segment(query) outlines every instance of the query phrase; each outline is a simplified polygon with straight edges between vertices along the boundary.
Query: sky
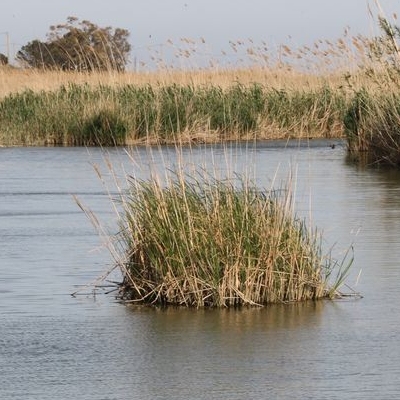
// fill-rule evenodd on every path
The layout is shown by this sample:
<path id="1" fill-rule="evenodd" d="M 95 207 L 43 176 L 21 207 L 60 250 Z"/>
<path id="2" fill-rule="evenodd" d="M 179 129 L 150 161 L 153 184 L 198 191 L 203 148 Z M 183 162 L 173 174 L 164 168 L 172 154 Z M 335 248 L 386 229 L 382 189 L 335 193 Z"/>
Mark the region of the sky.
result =
<path id="1" fill-rule="evenodd" d="M 221 50 L 225 50 L 229 58 L 230 41 L 250 40 L 256 43 L 265 42 L 271 48 L 284 44 L 295 46 L 308 45 L 319 39 L 337 39 L 343 35 L 345 29 L 349 28 L 352 35 L 372 35 L 378 32 L 376 25 L 368 10 L 368 6 L 376 17 L 378 11 L 375 0 L 63 0 L 0 0 L 0 53 L 9 54 L 11 62 L 16 52 L 25 44 L 34 39 L 45 41 L 50 26 L 65 22 L 68 16 L 75 16 L 82 20 L 86 19 L 102 27 L 109 26 L 127 29 L 130 33 L 131 53 L 132 64 L 148 58 L 150 53 L 156 53 L 159 58 L 167 57 L 166 43 L 171 43 L 175 50 L 189 45 L 181 39 L 192 39 L 196 44 L 199 57 L 206 55 L 221 56 Z M 380 0 L 379 2 L 386 15 L 390 17 L 395 13 L 400 14 L 400 0 Z"/>

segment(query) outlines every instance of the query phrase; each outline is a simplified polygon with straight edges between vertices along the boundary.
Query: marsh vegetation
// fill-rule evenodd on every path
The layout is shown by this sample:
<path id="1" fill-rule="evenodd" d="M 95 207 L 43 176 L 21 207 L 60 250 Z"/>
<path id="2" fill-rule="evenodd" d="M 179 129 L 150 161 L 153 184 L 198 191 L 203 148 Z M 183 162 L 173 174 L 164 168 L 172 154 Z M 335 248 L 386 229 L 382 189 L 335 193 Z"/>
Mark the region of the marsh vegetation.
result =
<path id="1" fill-rule="evenodd" d="M 216 85 L 201 86 L 172 84 L 161 86 L 139 86 L 131 84 L 117 87 L 101 85 L 95 87 L 71 84 L 49 92 L 27 90 L 6 96 L 0 103 L 0 118 L 2 122 L 0 136 L 3 145 L 21 144 L 26 145 L 121 145 L 137 143 L 182 143 L 194 141 L 207 142 L 231 140 L 302 137 L 338 137 L 343 135 L 342 121 L 345 110 L 345 98 L 327 87 L 307 91 L 268 88 L 256 83 L 245 85 L 237 83 L 226 88 Z"/>
<path id="2" fill-rule="evenodd" d="M 124 261 L 120 263 L 124 278 L 118 295 L 127 302 L 163 305 L 181 305 L 193 307 L 224 307 L 250 305 L 265 305 L 271 303 L 333 298 L 341 294 L 338 290 L 349 266 L 340 271 L 337 280 L 332 284 L 329 279 L 337 264 L 328 256 L 322 253 L 319 233 L 311 231 L 304 221 L 294 215 L 290 190 L 278 191 L 261 190 L 247 181 L 234 182 L 221 180 L 177 176 L 162 187 L 157 180 L 143 181 L 132 179 L 128 192 L 124 198 L 124 216 L 120 238 L 126 250 Z"/>
<path id="3" fill-rule="evenodd" d="M 160 54 L 154 54 L 152 66 L 141 65 L 142 71 L 119 73 L 116 69 L 93 71 L 18 70 L 9 66 L 0 66 L 0 144 L 5 145 L 108 145 L 216 142 L 230 140 L 330 137 L 347 137 L 350 157 L 374 164 L 399 165 L 399 119 L 398 78 L 400 71 L 398 38 L 400 29 L 386 18 L 380 17 L 381 36 L 371 38 L 349 35 L 346 30 L 343 37 L 334 42 L 319 40 L 311 47 L 292 48 L 283 45 L 273 51 L 264 43 L 257 45 L 249 39 L 230 43 L 231 54 L 223 53 L 227 57 L 235 55 L 235 65 L 222 65 L 211 59 L 207 67 L 191 68 L 177 68 L 176 64 L 168 66 Z M 192 66 L 200 52 L 199 43 L 183 38 L 180 44 L 168 42 L 176 57 Z M 200 45 L 206 45 L 201 38 Z"/>

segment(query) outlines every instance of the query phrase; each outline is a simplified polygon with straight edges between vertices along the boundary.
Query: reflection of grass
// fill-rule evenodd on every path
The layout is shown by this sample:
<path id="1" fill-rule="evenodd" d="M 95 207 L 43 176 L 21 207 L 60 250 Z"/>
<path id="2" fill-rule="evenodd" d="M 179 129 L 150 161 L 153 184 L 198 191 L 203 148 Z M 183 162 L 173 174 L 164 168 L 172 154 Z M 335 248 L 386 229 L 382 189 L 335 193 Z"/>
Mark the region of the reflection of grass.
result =
<path id="1" fill-rule="evenodd" d="M 182 305 L 192 307 L 216 307 L 250 305 L 261 305 L 277 302 L 287 302 L 334 297 L 347 271 L 343 269 L 333 286 L 329 286 L 328 280 L 336 264 L 328 257 L 322 255 L 319 235 L 308 230 L 304 222 L 293 214 L 293 206 L 290 190 L 278 191 L 261 191 L 248 181 L 237 178 L 235 182 L 204 177 L 198 179 L 175 172 L 162 184 L 157 176 L 145 181 L 131 177 L 128 192 L 122 195 L 121 233 L 117 238 L 124 251 L 118 263 L 123 273 L 120 295 L 124 300 L 140 303 L 164 305 Z"/>
<path id="2" fill-rule="evenodd" d="M 196 140 L 223 140 L 257 138 L 317 137 L 342 136 L 342 120 L 345 107 L 345 98 L 327 87 L 306 92 L 299 90 L 270 89 L 259 84 L 244 85 L 237 83 L 225 88 L 214 85 L 201 86 L 172 84 L 167 86 L 138 86 L 134 85 L 112 86 L 68 85 L 53 91 L 36 92 L 29 90 L 7 96 L 0 102 L 0 141 L 6 145 L 20 144 L 31 145 L 118 145 L 137 142 L 151 142 L 166 143 Z"/>

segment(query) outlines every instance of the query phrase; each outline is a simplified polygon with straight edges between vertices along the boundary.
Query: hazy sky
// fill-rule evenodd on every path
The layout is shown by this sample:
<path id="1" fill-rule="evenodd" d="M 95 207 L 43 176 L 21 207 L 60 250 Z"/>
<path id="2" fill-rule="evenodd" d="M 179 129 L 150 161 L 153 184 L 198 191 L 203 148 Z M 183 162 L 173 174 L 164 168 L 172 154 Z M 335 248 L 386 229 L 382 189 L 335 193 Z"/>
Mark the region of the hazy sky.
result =
<path id="1" fill-rule="evenodd" d="M 280 44 L 298 45 L 309 44 L 318 39 L 338 39 L 343 33 L 345 28 L 349 27 L 352 34 L 373 34 L 374 24 L 368 12 L 368 3 L 376 16 L 377 8 L 373 0 L 138 0 L 0 0 L 0 52 L 7 53 L 7 31 L 10 45 L 9 49 L 11 57 L 21 46 L 34 39 L 45 40 L 50 25 L 65 22 L 67 17 L 72 15 L 82 19 L 87 19 L 99 25 L 126 28 L 131 32 L 132 55 L 142 57 L 148 46 L 155 48 L 169 39 L 175 44 L 182 38 L 205 39 L 207 52 L 219 54 L 221 49 L 229 49 L 229 41 L 253 39 L 254 43 L 264 41 L 272 46 Z M 395 13 L 400 14 L 400 0 L 379 0 L 388 17 Z"/>

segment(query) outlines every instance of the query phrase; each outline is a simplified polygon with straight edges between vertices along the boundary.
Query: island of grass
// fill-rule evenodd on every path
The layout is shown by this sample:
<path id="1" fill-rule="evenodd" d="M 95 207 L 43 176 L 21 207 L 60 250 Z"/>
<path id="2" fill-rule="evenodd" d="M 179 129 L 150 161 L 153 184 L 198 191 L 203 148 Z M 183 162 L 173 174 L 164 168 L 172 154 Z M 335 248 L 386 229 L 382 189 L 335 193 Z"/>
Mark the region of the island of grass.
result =
<path id="1" fill-rule="evenodd" d="M 164 306 L 217 307 L 263 306 L 272 303 L 292 302 L 321 299 L 331 299 L 341 295 L 339 289 L 350 265 L 339 264 L 322 252 L 321 237 L 316 231 L 310 231 L 305 222 L 294 214 L 290 190 L 269 191 L 261 190 L 246 180 L 222 180 L 188 177 L 178 174 L 162 185 L 158 179 L 142 180 L 131 178 L 128 191 L 122 194 L 123 213 L 120 218 L 121 229 L 116 241 L 124 251 L 118 262 L 123 278 L 119 288 L 118 298 L 128 303 Z"/>

